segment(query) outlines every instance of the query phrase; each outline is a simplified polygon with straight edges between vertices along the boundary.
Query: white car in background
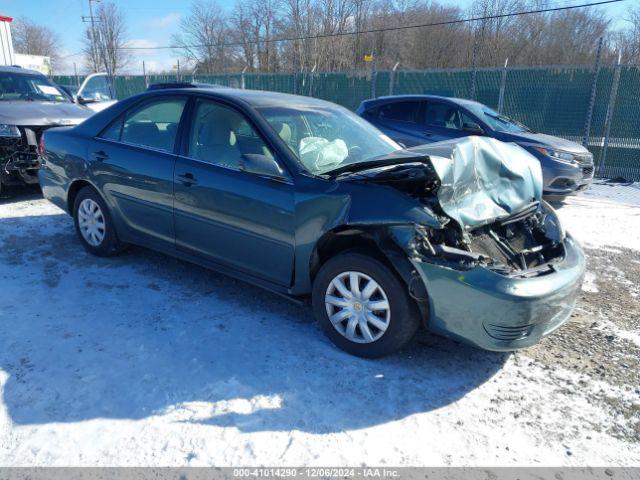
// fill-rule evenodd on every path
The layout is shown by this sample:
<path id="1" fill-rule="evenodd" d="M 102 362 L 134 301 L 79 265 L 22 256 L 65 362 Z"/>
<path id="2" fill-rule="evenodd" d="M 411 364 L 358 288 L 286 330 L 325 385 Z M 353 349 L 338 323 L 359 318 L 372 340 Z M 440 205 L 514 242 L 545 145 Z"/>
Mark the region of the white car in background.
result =
<path id="1" fill-rule="evenodd" d="M 109 84 L 107 73 L 96 73 L 88 76 L 79 87 L 71 85 L 60 85 L 73 99 L 74 102 L 87 107 L 95 112 L 98 112 L 116 103 L 117 101 L 115 94 Z"/>

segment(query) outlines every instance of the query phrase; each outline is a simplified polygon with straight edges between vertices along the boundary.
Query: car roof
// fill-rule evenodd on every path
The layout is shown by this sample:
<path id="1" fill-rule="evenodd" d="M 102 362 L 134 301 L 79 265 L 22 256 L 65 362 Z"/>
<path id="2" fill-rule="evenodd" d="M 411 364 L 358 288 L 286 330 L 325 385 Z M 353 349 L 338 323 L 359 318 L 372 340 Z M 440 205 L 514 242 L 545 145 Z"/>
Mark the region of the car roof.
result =
<path id="1" fill-rule="evenodd" d="M 15 66 L 0 66 L 0 72 L 11 73 L 18 73 L 32 75 L 42 76 L 44 75 L 40 72 L 34 70 L 28 69 L 23 68 Z"/>
<path id="2" fill-rule="evenodd" d="M 270 107 L 280 107 L 289 108 L 317 106 L 318 107 L 340 107 L 330 102 L 310 97 L 269 91 L 240 89 L 234 88 L 222 88 L 214 86 L 204 87 L 171 88 L 154 90 L 148 93 L 156 94 L 160 92 L 171 94 L 182 93 L 187 92 L 195 94 L 204 95 L 231 101 L 241 101 L 250 106 L 255 108 Z"/>
<path id="3" fill-rule="evenodd" d="M 453 104 L 464 106 L 484 106 L 481 103 L 473 100 L 461 98 L 427 94 L 411 94 L 407 95 L 400 95 L 384 96 L 374 99 L 370 99 L 362 102 L 368 105 L 379 105 L 396 101 L 417 100 L 437 100 Z"/>

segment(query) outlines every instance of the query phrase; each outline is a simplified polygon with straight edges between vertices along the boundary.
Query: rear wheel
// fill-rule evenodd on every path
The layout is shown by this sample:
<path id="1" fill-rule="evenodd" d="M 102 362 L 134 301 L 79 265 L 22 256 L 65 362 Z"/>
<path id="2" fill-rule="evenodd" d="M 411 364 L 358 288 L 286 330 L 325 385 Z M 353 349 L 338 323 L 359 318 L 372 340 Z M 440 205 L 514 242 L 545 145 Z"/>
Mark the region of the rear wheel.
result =
<path id="1" fill-rule="evenodd" d="M 313 289 L 313 306 L 315 315 L 326 334 L 335 345 L 351 354 L 367 358 L 377 358 L 393 353 L 407 344 L 413 337 L 419 324 L 419 313 L 414 301 L 410 298 L 405 284 L 383 263 L 372 257 L 357 253 L 345 253 L 332 258 L 323 265 L 315 279 Z"/>
<path id="2" fill-rule="evenodd" d="M 78 192 L 74 204 L 74 221 L 77 233 L 85 249 L 91 253 L 98 256 L 110 256 L 118 253 L 123 250 L 125 245 L 119 241 L 107 207 L 105 203 L 98 193 L 91 187 L 84 187 Z"/>

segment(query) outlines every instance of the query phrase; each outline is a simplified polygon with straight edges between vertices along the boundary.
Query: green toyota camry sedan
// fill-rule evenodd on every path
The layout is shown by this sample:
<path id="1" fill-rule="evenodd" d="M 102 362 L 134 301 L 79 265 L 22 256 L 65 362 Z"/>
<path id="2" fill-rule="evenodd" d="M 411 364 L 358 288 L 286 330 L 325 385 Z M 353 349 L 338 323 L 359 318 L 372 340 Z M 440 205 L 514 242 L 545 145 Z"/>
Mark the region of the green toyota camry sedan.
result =
<path id="1" fill-rule="evenodd" d="M 419 327 L 487 349 L 509 350 L 530 346 L 567 321 L 575 305 L 585 267 L 583 251 L 561 225 L 554 210 L 542 200 L 542 176 L 539 162 L 521 147 L 487 138 L 473 137 L 406 150 L 358 116 L 337 105 L 311 98 L 267 92 L 175 84 L 155 86 L 145 93 L 128 98 L 75 126 L 46 130 L 40 143 L 41 165 L 39 179 L 45 197 L 72 215 L 80 242 L 92 254 L 110 257 L 130 244 L 146 246 L 216 270 L 294 298 L 311 297 L 315 316 L 332 343 L 352 354 L 370 358 L 388 355 L 409 343 Z"/>

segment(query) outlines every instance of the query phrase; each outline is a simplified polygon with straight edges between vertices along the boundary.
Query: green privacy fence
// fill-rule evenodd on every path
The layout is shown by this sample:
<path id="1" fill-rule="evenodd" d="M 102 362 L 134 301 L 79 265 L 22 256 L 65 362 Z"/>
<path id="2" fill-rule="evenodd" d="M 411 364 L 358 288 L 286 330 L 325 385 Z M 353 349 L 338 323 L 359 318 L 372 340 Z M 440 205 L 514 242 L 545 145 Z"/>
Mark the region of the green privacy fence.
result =
<path id="1" fill-rule="evenodd" d="M 502 112 L 528 126 L 533 130 L 581 142 L 585 140 L 597 163 L 596 170 L 599 176 L 640 181 L 640 65 L 602 67 L 595 75 L 593 67 L 555 67 L 464 70 L 392 71 L 341 73 L 273 73 L 182 76 L 180 80 L 222 85 L 231 87 L 273 91 L 311 96 L 328 100 L 354 110 L 364 100 L 372 97 L 393 94 L 432 94 L 470 98 L 474 93 L 477 100 L 497 109 L 502 102 Z M 149 75 L 145 76 L 119 76 L 114 79 L 114 85 L 119 99 L 144 91 L 147 84 L 178 81 L 176 75 Z M 76 84 L 76 77 L 53 77 L 60 84 Z M 596 81 L 595 97 L 591 99 L 594 80 Z"/>

